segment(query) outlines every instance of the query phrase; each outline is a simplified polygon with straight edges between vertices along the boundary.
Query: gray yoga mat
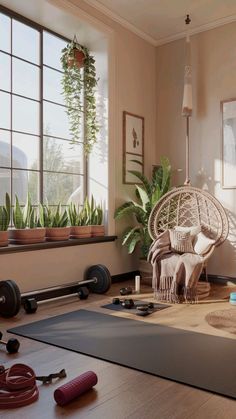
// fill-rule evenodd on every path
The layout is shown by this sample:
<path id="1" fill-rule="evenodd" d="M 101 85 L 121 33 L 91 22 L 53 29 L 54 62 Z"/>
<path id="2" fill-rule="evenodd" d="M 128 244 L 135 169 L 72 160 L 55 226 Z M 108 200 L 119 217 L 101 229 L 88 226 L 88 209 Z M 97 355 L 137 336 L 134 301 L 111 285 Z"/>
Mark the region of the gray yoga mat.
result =
<path id="1" fill-rule="evenodd" d="M 9 332 L 100 359 L 151 374 L 231 397 L 236 399 L 236 340 L 212 336 L 154 324 L 148 324 L 143 321 L 131 320 L 85 310 L 80 310 L 74 312 L 61 315 L 10 329 Z"/>

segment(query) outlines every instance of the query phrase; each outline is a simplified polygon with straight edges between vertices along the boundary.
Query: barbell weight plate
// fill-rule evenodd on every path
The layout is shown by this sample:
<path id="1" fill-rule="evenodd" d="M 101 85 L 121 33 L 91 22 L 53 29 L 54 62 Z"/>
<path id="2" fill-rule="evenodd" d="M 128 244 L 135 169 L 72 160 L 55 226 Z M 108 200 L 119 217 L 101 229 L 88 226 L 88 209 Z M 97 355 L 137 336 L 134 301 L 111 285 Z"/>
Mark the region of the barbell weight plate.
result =
<path id="1" fill-rule="evenodd" d="M 85 273 L 85 280 L 96 278 L 96 282 L 88 284 L 89 289 L 93 292 L 96 293 L 101 294 L 105 293 L 110 289 L 111 285 L 111 276 L 109 271 L 106 266 L 100 264 L 98 265 L 94 265 L 88 268 L 86 272 Z"/>
<path id="2" fill-rule="evenodd" d="M 0 281 L 0 297 L 4 297 L 4 301 L 0 303 L 0 316 L 4 317 L 5 318 L 9 318 L 14 316 L 17 315 L 20 309 L 21 303 L 21 296 L 19 288 L 16 283 L 12 280 L 7 280 L 3 281 Z"/>

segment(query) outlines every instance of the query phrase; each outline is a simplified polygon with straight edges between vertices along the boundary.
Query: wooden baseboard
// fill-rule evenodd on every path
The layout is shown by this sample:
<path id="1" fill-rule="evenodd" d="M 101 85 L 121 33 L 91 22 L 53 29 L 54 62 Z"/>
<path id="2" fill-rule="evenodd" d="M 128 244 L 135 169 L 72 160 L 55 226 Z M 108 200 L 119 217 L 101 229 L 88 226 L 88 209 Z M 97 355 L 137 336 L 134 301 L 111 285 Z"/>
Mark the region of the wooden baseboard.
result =
<path id="1" fill-rule="evenodd" d="M 116 275 L 112 275 L 112 283 L 122 282 L 128 280 L 133 280 L 135 279 L 135 275 L 139 275 L 140 274 L 138 270 L 137 271 L 133 271 L 120 274 Z"/>
<path id="2" fill-rule="evenodd" d="M 224 276 L 218 275 L 208 274 L 208 278 L 209 282 L 222 284 L 226 285 L 235 284 L 236 286 L 236 277 Z M 120 274 L 116 275 L 112 275 L 112 283 L 122 282 L 128 280 L 134 280 L 135 276 L 136 275 L 140 275 L 140 273 L 137 269 L 137 271 L 133 271 Z M 205 280 L 205 274 L 203 273 L 200 278 L 201 280 Z"/>
<path id="3" fill-rule="evenodd" d="M 236 278 L 234 277 L 224 276 L 218 275 L 208 274 L 208 278 L 209 282 L 221 284 L 226 285 L 236 285 Z"/>

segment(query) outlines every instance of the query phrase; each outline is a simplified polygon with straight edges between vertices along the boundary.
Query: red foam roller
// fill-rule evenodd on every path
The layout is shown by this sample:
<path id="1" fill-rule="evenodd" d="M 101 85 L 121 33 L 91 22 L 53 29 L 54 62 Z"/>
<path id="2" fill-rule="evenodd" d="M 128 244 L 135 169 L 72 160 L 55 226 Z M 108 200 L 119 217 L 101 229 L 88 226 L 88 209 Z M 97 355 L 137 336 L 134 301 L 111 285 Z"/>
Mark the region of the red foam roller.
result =
<path id="1" fill-rule="evenodd" d="M 84 373 L 65 384 L 57 388 L 54 393 L 54 398 L 57 404 L 61 406 L 63 406 L 67 404 L 71 401 L 75 399 L 90 389 L 97 384 L 98 379 L 96 374 L 92 371 L 88 371 Z"/>

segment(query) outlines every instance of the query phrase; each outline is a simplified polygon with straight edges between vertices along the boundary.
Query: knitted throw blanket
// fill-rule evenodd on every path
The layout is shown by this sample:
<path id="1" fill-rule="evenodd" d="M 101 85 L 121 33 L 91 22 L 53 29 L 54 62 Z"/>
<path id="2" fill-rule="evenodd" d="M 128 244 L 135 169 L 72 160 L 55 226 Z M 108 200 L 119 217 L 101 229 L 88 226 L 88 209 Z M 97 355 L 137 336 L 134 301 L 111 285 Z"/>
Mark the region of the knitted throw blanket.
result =
<path id="1" fill-rule="evenodd" d="M 186 253 L 182 254 L 174 253 L 170 250 L 170 241 L 169 232 L 167 229 L 165 232 L 161 233 L 153 243 L 149 251 L 148 260 L 153 265 L 153 279 L 152 284 L 155 294 L 158 299 L 173 302 L 183 302 L 181 301 L 193 302 L 197 302 L 197 283 L 203 268 L 204 258 L 199 255 L 191 253 Z"/>

